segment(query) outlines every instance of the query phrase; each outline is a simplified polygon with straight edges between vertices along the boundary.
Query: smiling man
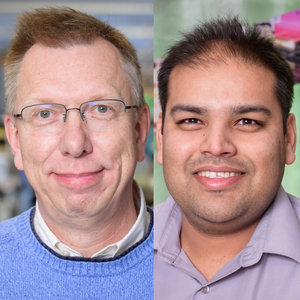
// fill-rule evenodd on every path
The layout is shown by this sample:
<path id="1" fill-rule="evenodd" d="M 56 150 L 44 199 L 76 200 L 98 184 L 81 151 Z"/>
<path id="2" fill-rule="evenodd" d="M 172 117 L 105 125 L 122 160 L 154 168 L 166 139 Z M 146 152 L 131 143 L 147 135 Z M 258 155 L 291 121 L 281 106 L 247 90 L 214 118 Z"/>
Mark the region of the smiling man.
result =
<path id="1" fill-rule="evenodd" d="M 155 299 L 248 299 L 298 299 L 300 291 L 300 250 L 299 199 L 287 194 L 280 185 L 283 176 L 285 164 L 292 164 L 295 159 L 296 132 L 295 117 L 289 113 L 292 104 L 294 79 L 290 68 L 270 40 L 263 37 L 257 31 L 233 17 L 204 23 L 186 35 L 175 45 L 171 47 L 159 73 L 159 92 L 162 109 L 157 130 L 157 161 L 163 165 L 165 181 L 171 195 L 166 202 L 156 207 L 155 218 L 154 263 Z"/>
<path id="2" fill-rule="evenodd" d="M 0 299 L 118 299 L 153 299 L 153 219 L 151 209 L 147 210 L 142 190 L 133 179 L 136 162 L 144 160 L 144 149 L 149 129 L 149 109 L 144 100 L 141 73 L 135 50 L 122 34 L 107 24 L 89 16 L 71 9 L 56 9 L 48 8 L 26 13 L 20 16 L 16 32 L 5 60 L 6 106 L 5 128 L 8 140 L 15 158 L 16 168 L 24 171 L 36 194 L 36 207 L 15 218 L 0 224 L 0 248 L 1 254 Z"/>

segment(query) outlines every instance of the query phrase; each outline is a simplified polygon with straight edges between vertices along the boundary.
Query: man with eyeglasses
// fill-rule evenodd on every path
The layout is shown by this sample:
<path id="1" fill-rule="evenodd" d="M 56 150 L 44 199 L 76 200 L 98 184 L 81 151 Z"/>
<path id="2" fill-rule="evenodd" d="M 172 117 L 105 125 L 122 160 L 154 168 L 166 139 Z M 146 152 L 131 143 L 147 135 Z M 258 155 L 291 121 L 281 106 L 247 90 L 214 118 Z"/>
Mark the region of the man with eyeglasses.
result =
<path id="1" fill-rule="evenodd" d="M 149 128 L 149 109 L 144 100 L 141 73 L 135 50 L 125 37 L 113 27 L 90 16 L 67 8 L 61 9 L 47 8 L 25 13 L 19 16 L 16 34 L 13 38 L 5 60 L 6 108 L 5 127 L 8 141 L 12 150 L 16 167 L 24 171 L 36 194 L 36 206 L 23 214 L 0 224 L 0 299 L 153 299 L 153 218 L 151 210 L 147 209 L 142 190 L 133 179 L 136 162 L 144 160 L 144 150 Z"/>

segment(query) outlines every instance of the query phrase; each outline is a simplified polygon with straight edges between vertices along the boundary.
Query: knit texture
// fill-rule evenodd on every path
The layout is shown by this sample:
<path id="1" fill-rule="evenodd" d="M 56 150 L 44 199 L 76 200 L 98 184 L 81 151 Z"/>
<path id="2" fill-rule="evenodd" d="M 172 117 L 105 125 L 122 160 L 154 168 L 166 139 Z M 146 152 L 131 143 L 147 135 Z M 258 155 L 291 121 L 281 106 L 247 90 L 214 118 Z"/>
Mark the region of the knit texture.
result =
<path id="1" fill-rule="evenodd" d="M 125 252 L 115 258 L 105 259 L 97 259 L 66 257 L 59 255 L 46 246 L 38 237 L 34 231 L 33 220 L 35 209 L 33 208 L 14 218 L 0 223 L 0 299 L 95 299 L 109 300 L 114 299 L 130 300 L 137 299 L 153 299 L 153 213 L 150 209 L 151 220 L 147 234 L 144 239 L 134 245 Z"/>

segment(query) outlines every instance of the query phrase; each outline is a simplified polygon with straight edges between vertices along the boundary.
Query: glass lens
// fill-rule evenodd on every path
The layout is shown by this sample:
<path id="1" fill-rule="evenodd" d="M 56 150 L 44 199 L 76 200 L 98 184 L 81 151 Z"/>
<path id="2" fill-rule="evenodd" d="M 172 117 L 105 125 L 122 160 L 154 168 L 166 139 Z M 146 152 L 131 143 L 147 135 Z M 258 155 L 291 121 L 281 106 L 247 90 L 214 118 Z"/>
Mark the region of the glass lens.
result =
<path id="1" fill-rule="evenodd" d="M 25 128 L 29 131 L 34 132 L 54 132 L 58 131 L 62 127 L 64 120 L 65 113 L 65 109 L 63 105 L 55 104 L 43 104 L 39 105 L 34 105 L 26 107 L 22 110 L 22 114 Z"/>
<path id="2" fill-rule="evenodd" d="M 98 100 L 84 103 L 81 107 L 81 111 L 84 117 L 84 119 L 88 127 L 95 130 L 102 130 L 115 127 L 120 125 L 123 123 L 125 112 L 125 105 L 122 101 L 118 100 Z"/>

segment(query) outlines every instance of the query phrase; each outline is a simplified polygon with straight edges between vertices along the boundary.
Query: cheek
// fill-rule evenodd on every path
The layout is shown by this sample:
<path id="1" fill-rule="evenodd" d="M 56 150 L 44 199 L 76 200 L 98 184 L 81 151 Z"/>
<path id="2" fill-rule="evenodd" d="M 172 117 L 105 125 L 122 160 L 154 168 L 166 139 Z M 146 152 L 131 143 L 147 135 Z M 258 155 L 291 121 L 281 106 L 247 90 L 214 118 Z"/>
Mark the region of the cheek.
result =
<path id="1" fill-rule="evenodd" d="M 57 144 L 52 137 L 44 136 L 36 136 L 32 135 L 28 136 L 26 135 L 21 135 L 20 142 L 23 163 L 26 172 L 26 167 L 34 166 L 42 164 L 54 151 L 55 148 L 57 148 Z"/>
<path id="2" fill-rule="evenodd" d="M 130 127 L 126 127 L 121 130 L 115 130 L 109 134 L 103 139 L 101 143 L 94 144 L 94 150 L 100 152 L 101 155 L 106 157 L 107 160 L 114 162 L 121 166 L 128 165 L 135 167 L 137 156 L 137 151 L 135 143 L 135 138 L 134 133 Z"/>
<path id="3" fill-rule="evenodd" d="M 266 174 L 278 172 L 280 173 L 284 168 L 284 164 L 285 150 L 283 146 L 283 141 L 278 135 L 270 133 L 253 136 L 253 138 L 241 139 L 239 141 L 238 154 L 246 157 L 253 162 L 256 172 L 260 172 Z"/>
<path id="4" fill-rule="evenodd" d="M 50 162 L 49 157 L 55 153 L 55 149 L 57 148 L 57 144 L 54 143 L 53 138 L 42 136 L 44 137 L 31 135 L 26 136 L 26 135 L 21 135 L 20 142 L 22 160 L 25 173 L 28 180 L 35 190 L 44 185 L 45 176 L 45 170 L 47 170 L 47 162 Z M 58 160 L 52 160 L 52 167 Z"/>
<path id="5" fill-rule="evenodd" d="M 200 145 L 201 141 L 197 139 L 196 135 L 192 135 L 190 134 L 173 131 L 169 131 L 164 134 L 163 141 L 163 160 L 165 168 L 173 168 L 176 164 L 177 168 L 180 165 L 183 169 L 187 161 L 194 156 L 200 156 Z"/>

